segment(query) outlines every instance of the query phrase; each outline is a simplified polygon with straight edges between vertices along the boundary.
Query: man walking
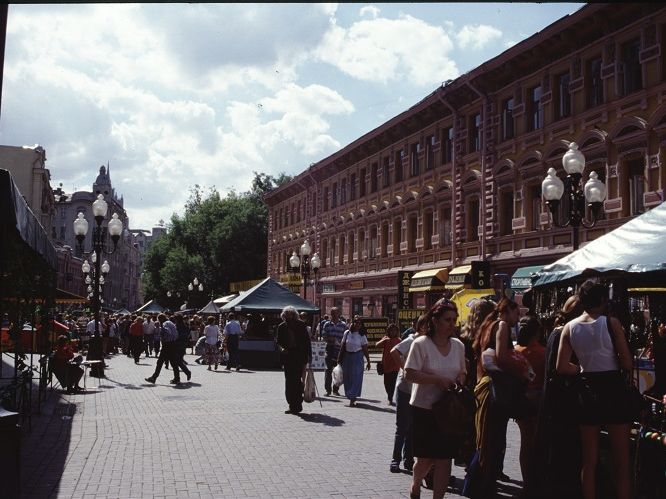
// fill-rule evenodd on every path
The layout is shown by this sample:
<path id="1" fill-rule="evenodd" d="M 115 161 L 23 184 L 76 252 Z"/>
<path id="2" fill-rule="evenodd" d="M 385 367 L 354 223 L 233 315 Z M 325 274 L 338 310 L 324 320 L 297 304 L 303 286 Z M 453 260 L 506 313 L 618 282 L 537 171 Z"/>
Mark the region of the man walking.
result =
<path id="1" fill-rule="evenodd" d="M 229 313 L 228 317 L 228 321 L 224 328 L 224 334 L 226 347 L 229 355 L 229 359 L 227 365 L 226 370 L 231 370 L 232 367 L 236 367 L 236 371 L 240 371 L 239 346 L 239 340 L 242 333 L 242 329 L 239 322 L 235 320 L 235 316 L 233 313 Z"/>
<path id="2" fill-rule="evenodd" d="M 305 368 L 311 359 L 311 341 L 305 322 L 299 319 L 297 310 L 292 306 L 286 306 L 280 315 L 283 321 L 277 328 L 277 342 L 281 350 L 280 355 L 284 370 L 285 378 L 285 396 L 290 409 L 284 413 L 297 414 L 302 412 L 303 392 L 303 384 L 302 380 Z"/>
<path id="3" fill-rule="evenodd" d="M 330 310 L 331 320 L 323 325 L 323 340 L 326 341 L 326 353 L 325 360 L 326 364 L 325 379 L 325 385 L 326 395 L 330 396 L 332 390 L 334 394 L 339 395 L 338 386 L 332 386 L 332 371 L 336 365 L 344 332 L 347 330 L 347 326 L 340 318 L 340 311 L 336 306 Z"/>
<path id="4" fill-rule="evenodd" d="M 144 379 L 151 383 L 155 383 L 158 376 L 164 363 L 168 360 L 173 368 L 174 378 L 169 382 L 176 385 L 180 384 L 180 378 L 177 343 L 178 333 L 175 324 L 167 318 L 166 314 L 159 314 L 157 327 L 160 331 L 160 335 L 162 343 L 162 348 L 159 355 L 155 371 L 152 376 Z M 192 372 L 186 371 L 187 379 L 189 380 Z"/>
<path id="5" fill-rule="evenodd" d="M 148 315 L 144 318 L 143 327 L 144 352 L 147 358 L 153 353 L 155 325 L 150 315 Z"/>

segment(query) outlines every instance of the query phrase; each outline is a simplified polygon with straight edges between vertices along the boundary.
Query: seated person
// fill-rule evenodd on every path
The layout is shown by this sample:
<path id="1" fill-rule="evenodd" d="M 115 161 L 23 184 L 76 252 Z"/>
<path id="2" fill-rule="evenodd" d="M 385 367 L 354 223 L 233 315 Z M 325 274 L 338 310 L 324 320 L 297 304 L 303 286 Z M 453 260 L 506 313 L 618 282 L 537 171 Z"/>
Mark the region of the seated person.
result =
<path id="1" fill-rule="evenodd" d="M 56 339 L 56 348 L 54 354 L 54 362 L 53 369 L 59 379 L 64 379 L 67 393 L 72 393 L 76 391 L 81 391 L 82 389 L 78 384 L 83 374 L 83 369 L 71 361 L 75 356 L 73 347 L 66 336 L 62 335 Z"/>

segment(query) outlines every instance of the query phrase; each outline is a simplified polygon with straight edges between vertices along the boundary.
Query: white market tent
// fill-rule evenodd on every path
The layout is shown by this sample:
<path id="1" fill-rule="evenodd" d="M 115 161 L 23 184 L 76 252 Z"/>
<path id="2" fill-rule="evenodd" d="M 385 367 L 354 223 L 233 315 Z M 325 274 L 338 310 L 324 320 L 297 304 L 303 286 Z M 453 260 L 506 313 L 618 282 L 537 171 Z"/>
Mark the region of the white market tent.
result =
<path id="1" fill-rule="evenodd" d="M 237 297 L 239 295 L 234 293 L 234 294 L 227 295 L 213 300 L 213 303 L 218 306 L 227 304 L 228 303 Z"/>
<path id="2" fill-rule="evenodd" d="M 607 274 L 633 274 L 666 270 L 666 203 L 662 203 L 649 211 L 631 220 L 614 230 L 598 238 L 550 265 L 545 266 L 534 278 L 532 285 L 536 287 L 550 284 L 581 276 L 595 276 Z"/>

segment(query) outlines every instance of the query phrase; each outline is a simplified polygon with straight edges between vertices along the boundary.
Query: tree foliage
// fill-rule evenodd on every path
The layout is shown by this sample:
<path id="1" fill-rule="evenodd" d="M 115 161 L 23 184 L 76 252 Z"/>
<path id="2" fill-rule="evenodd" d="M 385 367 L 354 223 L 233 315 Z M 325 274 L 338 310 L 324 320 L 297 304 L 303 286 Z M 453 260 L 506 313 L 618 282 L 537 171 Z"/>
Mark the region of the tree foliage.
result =
<path id="1" fill-rule="evenodd" d="M 255 171 L 251 190 L 240 194 L 232 191 L 225 197 L 221 197 L 217 189 L 211 188 L 206 192 L 197 184 L 192 188 L 182 216 L 173 214 L 166 234 L 152 244 L 146 255 L 142 277 L 146 300 L 155 298 L 161 303 L 173 307 L 184 301 L 188 295 L 187 286 L 196 276 L 204 285 L 204 296 L 197 296 L 195 291 L 190 298 L 191 303 L 204 303 L 212 295 L 218 296 L 228 291 L 230 282 L 261 278 L 266 275 L 268 210 L 263 200 L 264 195 L 292 178 L 283 173 L 276 177 Z M 181 294 L 181 298 L 167 297 L 167 291 Z"/>

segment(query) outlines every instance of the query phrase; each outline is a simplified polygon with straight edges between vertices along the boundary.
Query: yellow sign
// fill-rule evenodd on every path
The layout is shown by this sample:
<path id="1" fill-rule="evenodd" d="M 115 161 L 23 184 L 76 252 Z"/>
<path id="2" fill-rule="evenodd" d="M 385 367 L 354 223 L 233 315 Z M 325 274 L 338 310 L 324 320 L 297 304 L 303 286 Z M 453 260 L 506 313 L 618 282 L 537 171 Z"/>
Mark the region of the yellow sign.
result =
<path id="1" fill-rule="evenodd" d="M 349 289 L 357 290 L 359 289 L 363 289 L 364 287 L 364 281 L 354 281 L 349 283 Z"/>

